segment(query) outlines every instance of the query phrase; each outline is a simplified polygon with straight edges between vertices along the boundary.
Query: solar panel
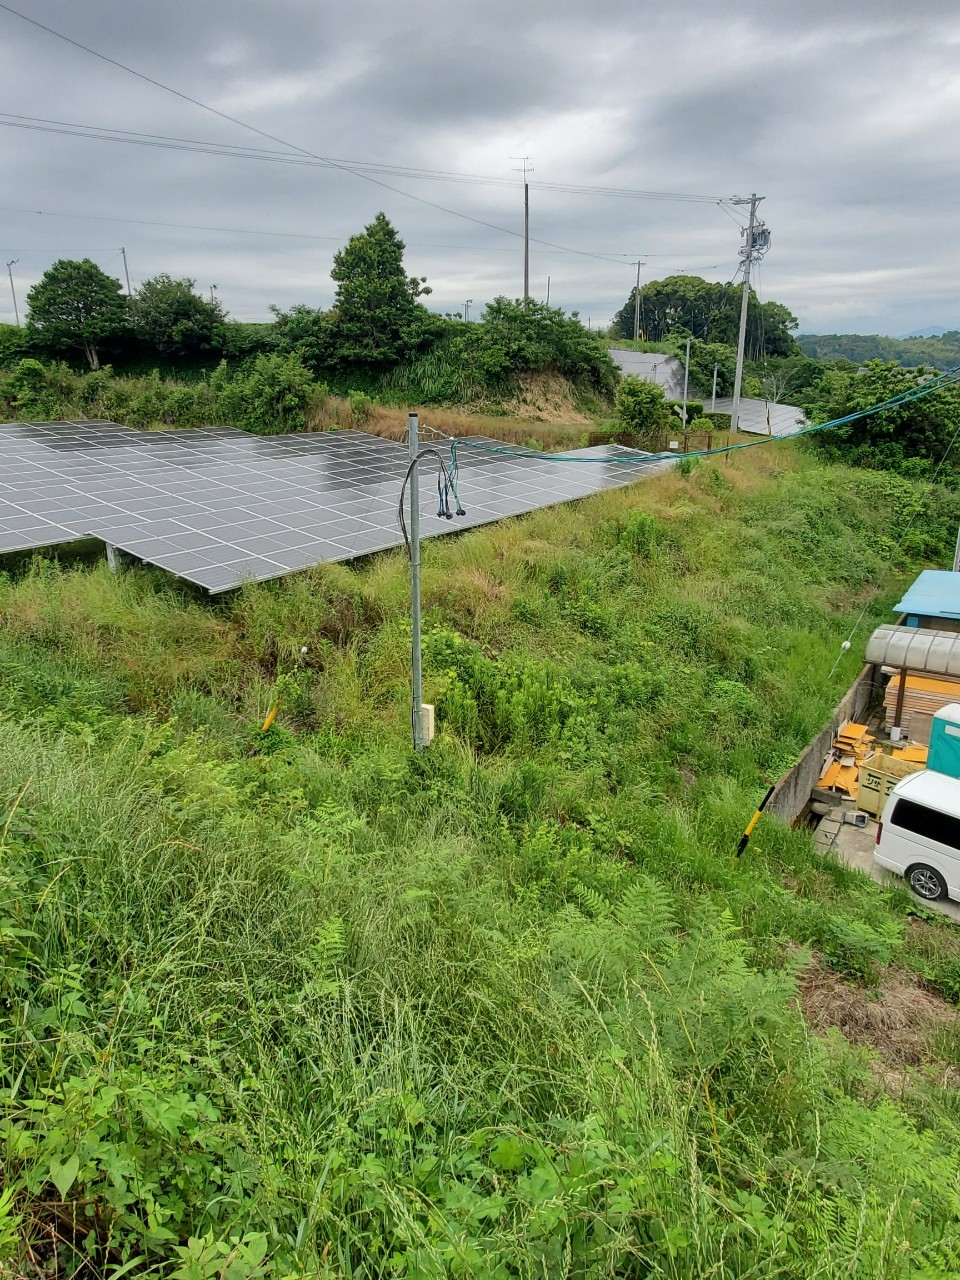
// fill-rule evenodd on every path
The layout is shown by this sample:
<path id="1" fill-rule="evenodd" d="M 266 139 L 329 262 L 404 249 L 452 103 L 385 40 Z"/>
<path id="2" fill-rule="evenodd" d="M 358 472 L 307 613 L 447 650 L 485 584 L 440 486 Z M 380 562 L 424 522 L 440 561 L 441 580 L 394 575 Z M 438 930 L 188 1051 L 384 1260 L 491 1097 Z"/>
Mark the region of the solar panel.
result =
<path id="1" fill-rule="evenodd" d="M 351 430 L 263 437 L 230 428 L 142 431 L 100 421 L 0 424 L 0 553 L 27 550 L 94 537 L 216 593 L 253 581 L 275 578 L 318 563 L 346 560 L 403 544 L 396 516 L 401 483 L 409 462 L 406 445 Z M 431 538 L 624 485 L 665 464 L 611 445 L 575 451 L 586 465 L 515 453 L 499 442 L 476 437 L 458 447 L 458 487 L 467 515 L 450 520 L 437 516 L 434 459 L 421 466 L 421 535 Z M 470 447 L 477 444 L 497 448 L 496 453 Z"/>

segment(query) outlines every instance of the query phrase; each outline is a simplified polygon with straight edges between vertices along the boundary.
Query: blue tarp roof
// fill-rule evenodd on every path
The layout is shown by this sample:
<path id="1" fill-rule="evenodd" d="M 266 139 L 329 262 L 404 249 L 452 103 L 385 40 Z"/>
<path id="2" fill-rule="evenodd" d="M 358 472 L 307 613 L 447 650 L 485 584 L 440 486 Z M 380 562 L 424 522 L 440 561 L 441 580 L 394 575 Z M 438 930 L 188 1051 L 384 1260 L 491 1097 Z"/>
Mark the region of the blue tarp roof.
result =
<path id="1" fill-rule="evenodd" d="M 933 570 L 923 570 L 894 610 L 906 614 L 960 618 L 960 572 Z"/>

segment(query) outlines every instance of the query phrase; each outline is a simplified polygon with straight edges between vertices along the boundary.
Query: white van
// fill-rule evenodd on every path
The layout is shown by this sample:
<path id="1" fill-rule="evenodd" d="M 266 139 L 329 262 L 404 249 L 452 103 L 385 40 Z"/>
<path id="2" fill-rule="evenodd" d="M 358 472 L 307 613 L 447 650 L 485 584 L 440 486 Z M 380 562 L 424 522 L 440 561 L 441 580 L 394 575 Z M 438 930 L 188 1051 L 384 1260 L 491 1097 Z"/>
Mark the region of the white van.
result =
<path id="1" fill-rule="evenodd" d="M 885 805 L 877 832 L 874 860 L 878 865 L 905 876 L 914 892 L 924 899 L 935 900 L 947 897 L 960 901 L 960 780 L 928 770 L 907 776 L 895 785 Z"/>

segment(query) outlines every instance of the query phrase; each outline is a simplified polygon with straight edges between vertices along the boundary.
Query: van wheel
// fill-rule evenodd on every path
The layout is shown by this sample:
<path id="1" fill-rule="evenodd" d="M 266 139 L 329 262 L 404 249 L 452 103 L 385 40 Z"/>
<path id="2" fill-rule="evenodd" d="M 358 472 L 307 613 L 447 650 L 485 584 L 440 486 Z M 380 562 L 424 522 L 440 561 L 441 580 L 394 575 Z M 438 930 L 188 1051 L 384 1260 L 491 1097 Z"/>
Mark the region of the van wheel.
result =
<path id="1" fill-rule="evenodd" d="M 947 885 L 941 874 L 931 867 L 924 865 L 914 865 L 907 870 L 906 877 L 913 891 L 920 897 L 929 901 L 940 900 L 947 896 Z"/>

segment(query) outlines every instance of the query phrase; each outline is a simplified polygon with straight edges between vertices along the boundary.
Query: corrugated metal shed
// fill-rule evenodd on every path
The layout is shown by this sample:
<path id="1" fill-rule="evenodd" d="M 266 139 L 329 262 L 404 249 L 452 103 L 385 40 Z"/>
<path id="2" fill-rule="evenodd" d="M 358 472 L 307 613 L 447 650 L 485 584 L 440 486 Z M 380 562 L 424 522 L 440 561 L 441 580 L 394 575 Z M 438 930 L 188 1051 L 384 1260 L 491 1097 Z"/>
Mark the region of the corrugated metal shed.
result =
<path id="1" fill-rule="evenodd" d="M 923 570 L 895 608 L 900 613 L 930 617 L 960 618 L 960 573 L 938 570 Z"/>
<path id="2" fill-rule="evenodd" d="M 866 647 L 866 662 L 875 664 L 908 669 L 915 672 L 960 677 L 960 633 L 890 625 L 878 627 L 871 636 Z M 960 574 L 949 574 L 945 576 L 960 578 Z"/>

